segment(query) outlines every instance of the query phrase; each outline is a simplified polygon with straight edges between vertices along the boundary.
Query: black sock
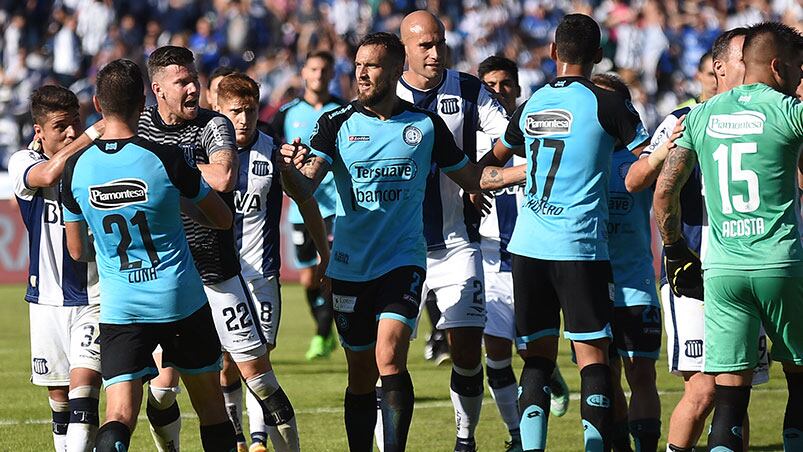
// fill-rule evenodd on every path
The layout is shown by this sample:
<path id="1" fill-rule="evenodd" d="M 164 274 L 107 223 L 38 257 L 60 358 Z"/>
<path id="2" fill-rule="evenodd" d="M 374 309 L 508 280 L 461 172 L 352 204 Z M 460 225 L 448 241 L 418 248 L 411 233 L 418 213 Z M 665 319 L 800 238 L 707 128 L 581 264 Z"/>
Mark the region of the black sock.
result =
<path id="1" fill-rule="evenodd" d="M 70 411 L 51 411 L 52 415 L 52 432 L 56 435 L 66 435 L 69 424 L 70 418 Z"/>
<path id="2" fill-rule="evenodd" d="M 524 450 L 545 451 L 548 420 L 551 400 L 549 387 L 551 376 L 555 367 L 555 362 L 541 357 L 524 358 L 524 365 L 520 379 L 519 411 L 521 415 L 520 432 Z"/>
<path id="3" fill-rule="evenodd" d="M 267 434 L 264 432 L 254 432 L 250 434 L 251 439 L 251 443 L 260 443 L 264 445 L 268 444 L 267 443 Z"/>
<path id="4" fill-rule="evenodd" d="M 146 409 L 146 413 L 150 424 L 156 427 L 168 425 L 180 418 L 180 412 L 178 403 L 176 400 L 171 406 L 163 410 L 160 410 L 148 403 Z"/>
<path id="5" fill-rule="evenodd" d="M 739 452 L 743 451 L 742 427 L 749 403 L 751 387 L 747 386 L 733 387 L 716 385 L 715 389 L 713 417 L 708 440 L 708 446 L 709 450 L 722 446 L 734 452 Z"/>
<path id="6" fill-rule="evenodd" d="M 376 405 L 376 391 L 371 391 L 370 393 L 358 395 L 353 394 L 346 390 L 344 402 L 344 416 L 350 452 L 373 452 L 373 434 L 376 423 L 377 412 Z"/>
<path id="7" fill-rule="evenodd" d="M 99 401 L 97 398 L 89 397 L 73 398 L 69 400 L 70 415 L 69 422 L 77 424 L 83 423 L 95 426 L 99 426 L 99 411 L 98 413 Z"/>
<path id="8" fill-rule="evenodd" d="M 785 413 L 783 427 L 783 434 L 784 450 L 800 450 L 803 445 L 803 374 L 797 373 L 786 373 L 787 384 L 788 388 L 788 400 Z"/>
<path id="9" fill-rule="evenodd" d="M 611 436 L 612 448 L 613 452 L 633 452 L 630 441 L 630 432 L 627 420 L 626 418 L 614 422 Z"/>
<path id="10" fill-rule="evenodd" d="M 581 383 L 581 416 L 584 430 L 585 450 L 593 452 L 610 450 L 611 431 L 613 422 L 612 391 L 611 375 L 609 366 L 605 364 L 591 364 L 586 366 L 580 371 Z"/>
<path id="11" fill-rule="evenodd" d="M 688 448 L 679 447 L 672 444 L 668 444 L 668 450 L 674 452 L 694 452 L 695 448 L 693 446 Z"/>
<path id="12" fill-rule="evenodd" d="M 381 409 L 383 422 L 384 444 L 384 451 L 393 452 L 405 450 L 408 434 L 414 407 L 414 389 L 409 372 L 405 371 L 398 374 L 381 377 L 382 387 Z"/>
<path id="13" fill-rule="evenodd" d="M 294 409 L 286 394 L 280 386 L 267 398 L 260 402 L 263 407 L 265 415 L 265 424 L 272 427 L 285 424 L 291 421 L 294 416 Z"/>
<path id="14" fill-rule="evenodd" d="M 200 428 L 201 441 L 205 452 L 228 452 L 235 451 L 237 446 L 236 443 L 234 426 L 228 419 L 226 422 L 210 425 L 201 425 Z"/>
<path id="15" fill-rule="evenodd" d="M 130 442 L 131 430 L 124 424 L 117 421 L 111 421 L 101 426 L 96 437 L 95 452 L 127 452 Z"/>
<path id="16" fill-rule="evenodd" d="M 431 333 L 433 334 L 437 331 L 435 327 L 439 321 L 441 317 L 441 312 L 437 305 L 437 298 L 434 291 L 429 291 L 425 300 L 425 306 L 431 323 L 432 329 Z"/>
<path id="17" fill-rule="evenodd" d="M 321 297 L 323 304 L 317 305 L 313 311 L 313 316 L 315 317 L 316 325 L 316 334 L 325 338 L 330 336 L 332 329 L 334 315 L 333 306 L 331 299 L 327 297 Z"/>
<path id="18" fill-rule="evenodd" d="M 658 443 L 661 431 L 661 423 L 659 419 L 653 418 L 637 419 L 630 423 L 630 431 L 634 439 L 635 445 L 635 452 L 656 452 L 658 447 Z"/>

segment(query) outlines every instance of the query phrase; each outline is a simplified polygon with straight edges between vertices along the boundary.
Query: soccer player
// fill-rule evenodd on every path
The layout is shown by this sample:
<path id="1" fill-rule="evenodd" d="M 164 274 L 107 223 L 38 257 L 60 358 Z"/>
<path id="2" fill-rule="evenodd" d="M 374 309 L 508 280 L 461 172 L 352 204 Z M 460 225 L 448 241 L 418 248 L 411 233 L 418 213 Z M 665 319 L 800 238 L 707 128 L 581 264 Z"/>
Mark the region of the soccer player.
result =
<path id="1" fill-rule="evenodd" d="M 185 214 L 184 227 L 194 261 L 203 281 L 218 334 L 225 351 L 235 363 L 249 390 L 257 396 L 263 408 L 267 424 L 276 425 L 282 433 L 287 447 L 294 450 L 299 446 L 292 405 L 271 371 L 264 338 L 255 314 L 256 310 L 240 272 L 241 268 L 233 229 L 214 230 L 197 223 Z M 235 133 L 229 120 L 222 115 L 199 107 L 199 84 L 192 52 L 183 47 L 166 46 L 153 51 L 147 62 L 152 89 L 157 99 L 157 105 L 148 107 L 141 114 L 137 133 L 144 138 L 166 144 L 178 145 L 188 159 L 195 159 L 205 180 L 234 211 L 234 197 L 231 191 L 235 188 L 239 169 Z M 177 374 L 171 369 L 163 369 L 162 376 L 151 382 L 148 400 L 148 413 L 157 447 L 164 451 L 177 445 L 180 428 L 180 414 L 176 404 Z M 233 390 L 229 395 L 237 401 L 236 387 L 240 380 L 229 381 L 224 372 L 221 376 L 223 386 Z"/>
<path id="2" fill-rule="evenodd" d="M 433 292 L 441 315 L 435 327 L 445 330 L 453 363 L 450 388 L 456 423 L 456 451 L 471 451 L 475 449 L 474 432 L 480 417 L 484 388 L 481 358 L 482 338 L 486 318 L 482 256 L 479 244 L 479 216 L 460 186 L 434 166 L 429 175 L 424 204 L 425 235 L 427 239 L 427 278 L 423 286 L 423 297 Z M 476 76 L 446 69 L 446 44 L 443 23 L 429 12 L 421 10 L 407 15 L 401 23 L 401 39 L 405 46 L 408 68 L 399 81 L 396 92 L 400 98 L 440 116 L 449 128 L 457 145 L 472 162 L 477 162 L 477 132 L 482 131 L 493 139 L 500 137 L 507 126 L 507 117 L 503 108 Z"/>
<path id="3" fill-rule="evenodd" d="M 714 376 L 703 373 L 704 331 L 704 304 L 700 293 L 694 296 L 680 295 L 671 290 L 665 269 L 662 269 L 661 291 L 663 307 L 666 314 L 667 352 L 670 371 L 684 378 L 684 394 L 672 413 L 667 439 L 669 451 L 691 451 L 701 435 L 714 400 Z M 690 112 L 694 105 L 680 108 L 668 115 L 655 132 L 649 145 L 644 151 L 637 162 L 632 164 L 626 178 L 626 184 L 631 191 L 652 185 L 659 174 L 671 142 L 670 137 L 683 131 L 679 119 Z M 704 90 L 700 98 L 701 102 L 742 84 L 744 73 L 744 66 L 742 62 L 742 47 L 747 30 L 743 28 L 735 28 L 724 33 L 715 40 L 712 50 L 712 67 L 717 81 L 713 91 Z M 699 168 L 695 168 L 683 187 L 680 196 L 683 236 L 688 246 L 698 255 L 703 255 L 702 238 L 705 233 L 702 191 L 702 177 Z M 769 367 L 765 335 L 762 327 L 758 336 L 759 364 L 754 370 L 753 385 L 766 383 L 769 378 Z M 743 429 L 744 445 L 748 442 L 748 423 L 746 417 Z M 700 65 L 705 72 L 707 66 Z"/>
<path id="4" fill-rule="evenodd" d="M 200 420 L 201 439 L 205 451 L 229 451 L 235 447 L 234 429 L 226 415 L 218 376 L 221 353 L 209 306 L 187 245 L 179 213 L 181 196 L 196 204 L 205 223 L 214 228 L 229 228 L 233 218 L 226 205 L 204 182 L 194 163 L 178 149 L 139 138 L 135 134 L 138 119 L 145 102 L 144 85 L 139 67 L 129 60 L 114 60 L 98 72 L 94 105 L 106 121 L 104 139 L 95 141 L 68 160 L 63 180 L 63 198 L 67 245 L 72 259 L 81 260 L 90 252 L 87 225 L 93 232 L 102 294 L 99 341 L 103 351 L 102 372 L 107 394 L 106 421 L 98 432 L 95 450 L 99 452 L 127 451 L 143 396 L 143 383 L 158 374 L 151 352 L 158 343 L 164 350 L 162 364 L 179 370 Z"/>
<path id="5" fill-rule="evenodd" d="M 324 113 L 343 106 L 345 102 L 329 93 L 328 85 L 334 75 L 334 58 L 330 52 L 318 50 L 310 52 L 300 73 L 305 85 L 303 95 L 283 105 L 273 119 L 272 126 L 279 134 L 283 142 L 291 142 L 296 138 L 300 138 L 301 142 L 307 145 L 314 126 L 319 117 Z M 295 248 L 295 263 L 299 271 L 299 280 L 305 291 L 307 300 L 316 326 L 316 332 L 311 341 L 305 356 L 308 360 L 329 357 L 337 343 L 332 330 L 334 316 L 330 294 L 322 293 L 319 286 L 318 269 L 318 251 L 312 238 L 305 225 L 297 204 L 291 200 L 288 212 L 288 218 L 293 227 L 292 237 Z M 337 207 L 337 195 L 333 176 L 329 173 L 314 194 L 326 223 L 328 236 L 331 236 Z"/>
<path id="6" fill-rule="evenodd" d="M 209 75 L 207 83 L 207 101 L 210 110 L 218 111 L 218 89 L 220 81 L 226 76 L 237 72 L 234 68 L 227 66 L 221 66 L 217 68 Z"/>
<path id="7" fill-rule="evenodd" d="M 25 299 L 29 304 L 32 365 L 31 383 L 47 387 L 52 416 L 52 430 L 55 449 L 59 451 L 86 451 L 92 449 L 99 422 L 98 403 L 100 384 L 100 350 L 98 342 L 99 300 L 97 269 L 94 263 L 77 262 L 70 257 L 63 238 L 62 208 L 59 184 L 67 159 L 100 134 L 97 130 L 103 124 L 96 124 L 80 134 L 79 104 L 76 95 L 64 87 L 49 85 L 35 90 L 31 96 L 31 114 L 33 118 L 35 136 L 31 148 L 14 153 L 9 160 L 9 171 L 22 218 L 28 231 L 29 257 L 29 276 Z"/>
<path id="8" fill-rule="evenodd" d="M 371 451 L 376 420 L 376 379 L 381 378 L 383 392 L 382 403 L 385 452 L 404 450 L 414 405 L 412 381 L 406 367 L 409 342 L 418 315 L 426 258 L 422 204 L 429 169 L 434 163 L 469 192 L 497 189 L 523 181 L 523 168 L 477 167 L 459 149 L 444 122 L 435 114 L 415 107 L 396 96 L 395 87 L 404 69 L 404 48 L 398 37 L 389 33 L 372 33 L 361 41 L 355 59 L 358 99 L 348 105 L 321 116 L 310 140 L 311 156 L 299 169 L 287 161 L 306 149 L 298 140 L 282 146 L 284 186 L 296 200 L 307 200 L 328 171 L 333 170 L 343 211 L 337 214 L 337 230 L 327 275 L 331 277 L 335 321 L 348 361 L 348 385 L 345 397 L 345 418 L 350 450 Z"/>
<path id="9" fill-rule="evenodd" d="M 715 374 L 714 412 L 708 443 L 709 450 L 744 451 L 742 429 L 759 354 L 759 343 L 751 339 L 758 335 L 762 321 L 773 344 L 772 358 L 782 363 L 790 392 L 784 422 L 784 451 L 803 449 L 803 357 L 800 352 L 803 284 L 803 248 L 800 243 L 797 204 L 797 172 L 800 146 L 803 142 L 803 106 L 793 96 L 801 78 L 803 38 L 797 31 L 777 23 L 762 23 L 749 28 L 743 45 L 744 83 L 707 101 L 687 114 L 684 132 L 664 163 L 657 183 L 654 204 L 656 218 L 664 243 L 667 272 L 673 291 L 682 295 L 705 293 L 705 372 Z M 705 205 L 709 226 L 702 278 L 699 259 L 688 248 L 682 234 L 680 199 L 682 188 L 698 164 L 705 182 Z"/>
<path id="10" fill-rule="evenodd" d="M 608 355 L 613 317 L 613 284 L 606 237 L 609 199 L 607 183 L 611 166 L 611 155 L 616 148 L 638 153 L 646 144 L 647 134 L 635 110 L 621 95 L 597 87 L 588 80 L 594 64 L 601 60 L 600 29 L 590 17 L 580 14 L 571 14 L 564 17 L 558 26 L 550 54 L 557 64 L 558 77 L 532 95 L 528 101 L 517 109 L 505 134 L 480 162 L 506 162 L 514 148 L 525 147 L 528 173 L 525 189 L 526 199 L 520 210 L 508 249 L 512 254 L 517 341 L 519 352 L 525 362 L 520 381 L 521 436 L 524 450 L 543 450 L 546 446 L 549 393 L 545 390 L 555 366 L 561 311 L 564 319 L 565 337 L 573 342 L 581 378 L 581 414 L 587 451 L 607 450 L 610 446 L 611 422 L 611 378 Z"/>
<path id="11" fill-rule="evenodd" d="M 615 419 L 612 440 L 614 451 L 630 451 L 630 435 L 632 435 L 638 452 L 656 451 L 661 430 L 660 414 L 661 406 L 656 383 L 655 364 L 661 347 L 661 317 L 653 264 L 650 213 L 653 192 L 648 190 L 633 194 L 626 192 L 625 181 L 628 169 L 639 157 L 625 150 L 618 150 L 613 153 L 609 186 L 609 199 L 608 244 L 614 282 L 614 297 L 613 346 L 609 354 L 613 373 Z M 630 101 L 631 96 L 628 88 L 616 74 L 595 74 L 591 80 L 598 86 L 618 93 Z M 620 382 L 623 367 L 631 392 L 629 408 Z"/>
<path id="12" fill-rule="evenodd" d="M 234 124 L 240 161 L 239 176 L 235 192 L 235 236 L 244 278 L 258 313 L 257 319 L 268 344 L 268 357 L 275 346 L 281 313 L 281 303 L 279 279 L 280 261 L 280 222 L 283 196 L 279 175 L 276 169 L 277 146 L 273 139 L 257 129 L 259 105 L 259 88 L 256 82 L 244 74 L 235 73 L 221 78 L 218 89 L 218 110 Z M 251 392 L 247 392 L 246 397 L 249 414 L 249 425 L 252 443 L 249 452 L 264 452 L 266 448 L 266 436 L 269 431 L 276 451 L 285 450 L 276 428 L 265 425 L 260 404 Z M 313 197 L 305 204 L 298 207 L 315 243 L 322 249 L 322 269 L 329 261 L 329 247 L 326 230 L 318 205 Z M 238 382 L 235 388 L 223 388 L 226 396 L 227 410 L 237 430 L 239 444 L 245 449 L 242 428 L 242 391 L 236 366 L 232 363 L 227 367 L 224 362 L 224 372 L 230 372 L 226 380 Z"/>

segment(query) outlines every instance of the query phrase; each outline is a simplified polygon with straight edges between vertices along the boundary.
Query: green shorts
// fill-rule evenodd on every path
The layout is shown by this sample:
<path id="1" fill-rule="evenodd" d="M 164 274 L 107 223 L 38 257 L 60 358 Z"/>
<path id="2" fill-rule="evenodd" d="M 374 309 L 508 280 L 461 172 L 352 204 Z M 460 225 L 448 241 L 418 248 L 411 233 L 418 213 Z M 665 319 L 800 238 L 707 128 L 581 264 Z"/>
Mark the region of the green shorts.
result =
<path id="1" fill-rule="evenodd" d="M 762 321 L 768 337 L 773 341 L 770 355 L 773 360 L 803 365 L 803 267 L 748 271 L 715 269 L 706 270 L 704 276 L 705 349 L 704 370 L 710 373 L 739 372 L 755 368 L 757 364 L 759 343 L 752 339 L 757 338 Z"/>

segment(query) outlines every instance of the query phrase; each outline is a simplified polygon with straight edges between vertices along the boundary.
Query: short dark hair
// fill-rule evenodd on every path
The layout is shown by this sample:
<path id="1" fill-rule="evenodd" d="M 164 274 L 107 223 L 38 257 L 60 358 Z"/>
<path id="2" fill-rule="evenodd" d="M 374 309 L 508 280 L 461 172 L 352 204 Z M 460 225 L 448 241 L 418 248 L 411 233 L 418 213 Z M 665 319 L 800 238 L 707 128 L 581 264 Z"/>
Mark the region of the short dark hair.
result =
<path id="1" fill-rule="evenodd" d="M 79 109 L 79 102 L 77 96 L 70 90 L 61 86 L 55 85 L 45 85 L 33 91 L 30 98 L 30 110 L 34 123 L 42 125 L 47 119 L 47 115 L 56 112 L 73 112 L 77 113 Z"/>
<path id="2" fill-rule="evenodd" d="M 335 61 L 332 53 L 326 50 L 320 49 L 308 52 L 305 62 L 313 58 L 319 58 L 325 61 L 329 66 L 333 66 Z"/>
<path id="3" fill-rule="evenodd" d="M 375 32 L 367 35 L 359 42 L 358 47 L 370 45 L 376 45 L 384 47 L 388 53 L 393 59 L 398 60 L 400 65 L 404 65 L 405 53 L 404 47 L 400 39 L 396 34 L 387 32 Z"/>
<path id="4" fill-rule="evenodd" d="M 97 75 L 96 97 L 104 116 L 113 116 L 123 119 L 127 119 L 139 114 L 145 98 L 143 77 L 140 69 L 137 64 L 130 60 L 124 59 L 119 59 L 111 62 L 102 68 Z"/>
<path id="5" fill-rule="evenodd" d="M 557 54 L 561 61 L 571 64 L 587 64 L 594 63 L 595 56 L 600 48 L 601 33 L 598 24 L 589 16 L 582 14 L 568 14 L 562 19 L 557 28 L 555 36 L 555 42 L 557 49 Z"/>
<path id="6" fill-rule="evenodd" d="M 239 98 L 254 102 L 259 106 L 259 87 L 257 83 L 247 75 L 240 73 L 233 73 L 223 77 L 218 86 L 218 104 L 221 99 Z"/>
<path id="7" fill-rule="evenodd" d="M 737 27 L 724 32 L 717 37 L 714 42 L 710 54 L 712 59 L 721 61 L 725 58 L 727 58 L 729 44 L 735 37 L 742 36 L 746 36 L 748 33 L 748 29 L 743 27 Z"/>
<path id="8" fill-rule="evenodd" d="M 697 70 L 698 73 L 703 71 L 704 66 L 704 62 L 708 59 L 712 59 L 713 61 L 713 55 L 711 51 L 708 51 L 702 55 L 698 63 Z"/>
<path id="9" fill-rule="evenodd" d="M 209 89 L 213 80 L 219 77 L 224 77 L 237 72 L 237 70 L 229 66 L 219 66 L 212 71 L 208 78 L 207 85 L 207 89 Z"/>
<path id="10" fill-rule="evenodd" d="M 592 76 L 591 81 L 595 84 L 600 85 L 619 94 L 628 100 L 631 100 L 631 94 L 626 84 L 618 74 L 609 72 L 607 73 L 600 73 Z"/>
<path id="11" fill-rule="evenodd" d="M 147 62 L 148 76 L 152 79 L 154 75 L 161 70 L 171 65 L 188 66 L 194 66 L 194 57 L 192 52 L 187 48 L 175 46 L 165 46 L 155 49 L 148 58 Z"/>
<path id="12" fill-rule="evenodd" d="M 504 57 L 496 55 L 491 55 L 480 63 L 478 69 L 478 78 L 483 79 L 486 74 L 495 71 L 503 71 L 509 74 L 514 81 L 518 84 L 519 83 L 518 72 L 518 65 L 513 61 Z"/>
<path id="13" fill-rule="evenodd" d="M 764 22 L 748 27 L 743 48 L 743 53 L 753 50 L 753 46 L 761 46 L 762 37 L 771 37 L 777 57 L 784 58 L 791 57 L 794 53 L 803 50 L 803 35 L 793 28 L 784 24 L 777 22 Z"/>

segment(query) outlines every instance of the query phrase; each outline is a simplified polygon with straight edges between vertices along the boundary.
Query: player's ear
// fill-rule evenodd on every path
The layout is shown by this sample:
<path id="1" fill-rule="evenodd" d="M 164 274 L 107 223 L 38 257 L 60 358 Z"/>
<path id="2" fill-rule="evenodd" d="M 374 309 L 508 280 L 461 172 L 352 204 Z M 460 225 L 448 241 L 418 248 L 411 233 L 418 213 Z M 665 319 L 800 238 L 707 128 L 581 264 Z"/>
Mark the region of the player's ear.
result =
<path id="1" fill-rule="evenodd" d="M 550 44 L 550 57 L 552 60 L 557 62 L 557 48 L 555 43 L 554 42 Z"/>
<path id="2" fill-rule="evenodd" d="M 42 127 L 38 124 L 35 123 L 33 126 L 34 131 L 34 135 L 33 139 L 34 141 L 41 140 L 42 138 Z"/>
<path id="3" fill-rule="evenodd" d="M 102 114 L 102 110 L 99 102 L 96 95 L 95 97 L 94 94 L 92 99 L 93 101 L 93 105 L 95 109 L 98 113 Z"/>
<path id="4" fill-rule="evenodd" d="M 775 57 L 770 61 L 770 67 L 773 77 L 779 85 L 783 86 L 786 75 L 784 72 L 783 63 L 779 58 Z"/>
<path id="5" fill-rule="evenodd" d="M 159 83 L 155 81 L 151 83 L 151 88 L 154 94 L 157 98 L 164 98 L 164 94 L 162 92 Z"/>
<path id="6" fill-rule="evenodd" d="M 595 65 L 596 64 L 600 63 L 603 57 L 603 50 L 600 46 L 600 48 L 598 48 L 595 54 L 594 61 Z"/>
<path id="7" fill-rule="evenodd" d="M 713 69 L 717 80 L 720 80 L 725 78 L 725 65 L 723 61 L 715 59 L 712 63 Z"/>

